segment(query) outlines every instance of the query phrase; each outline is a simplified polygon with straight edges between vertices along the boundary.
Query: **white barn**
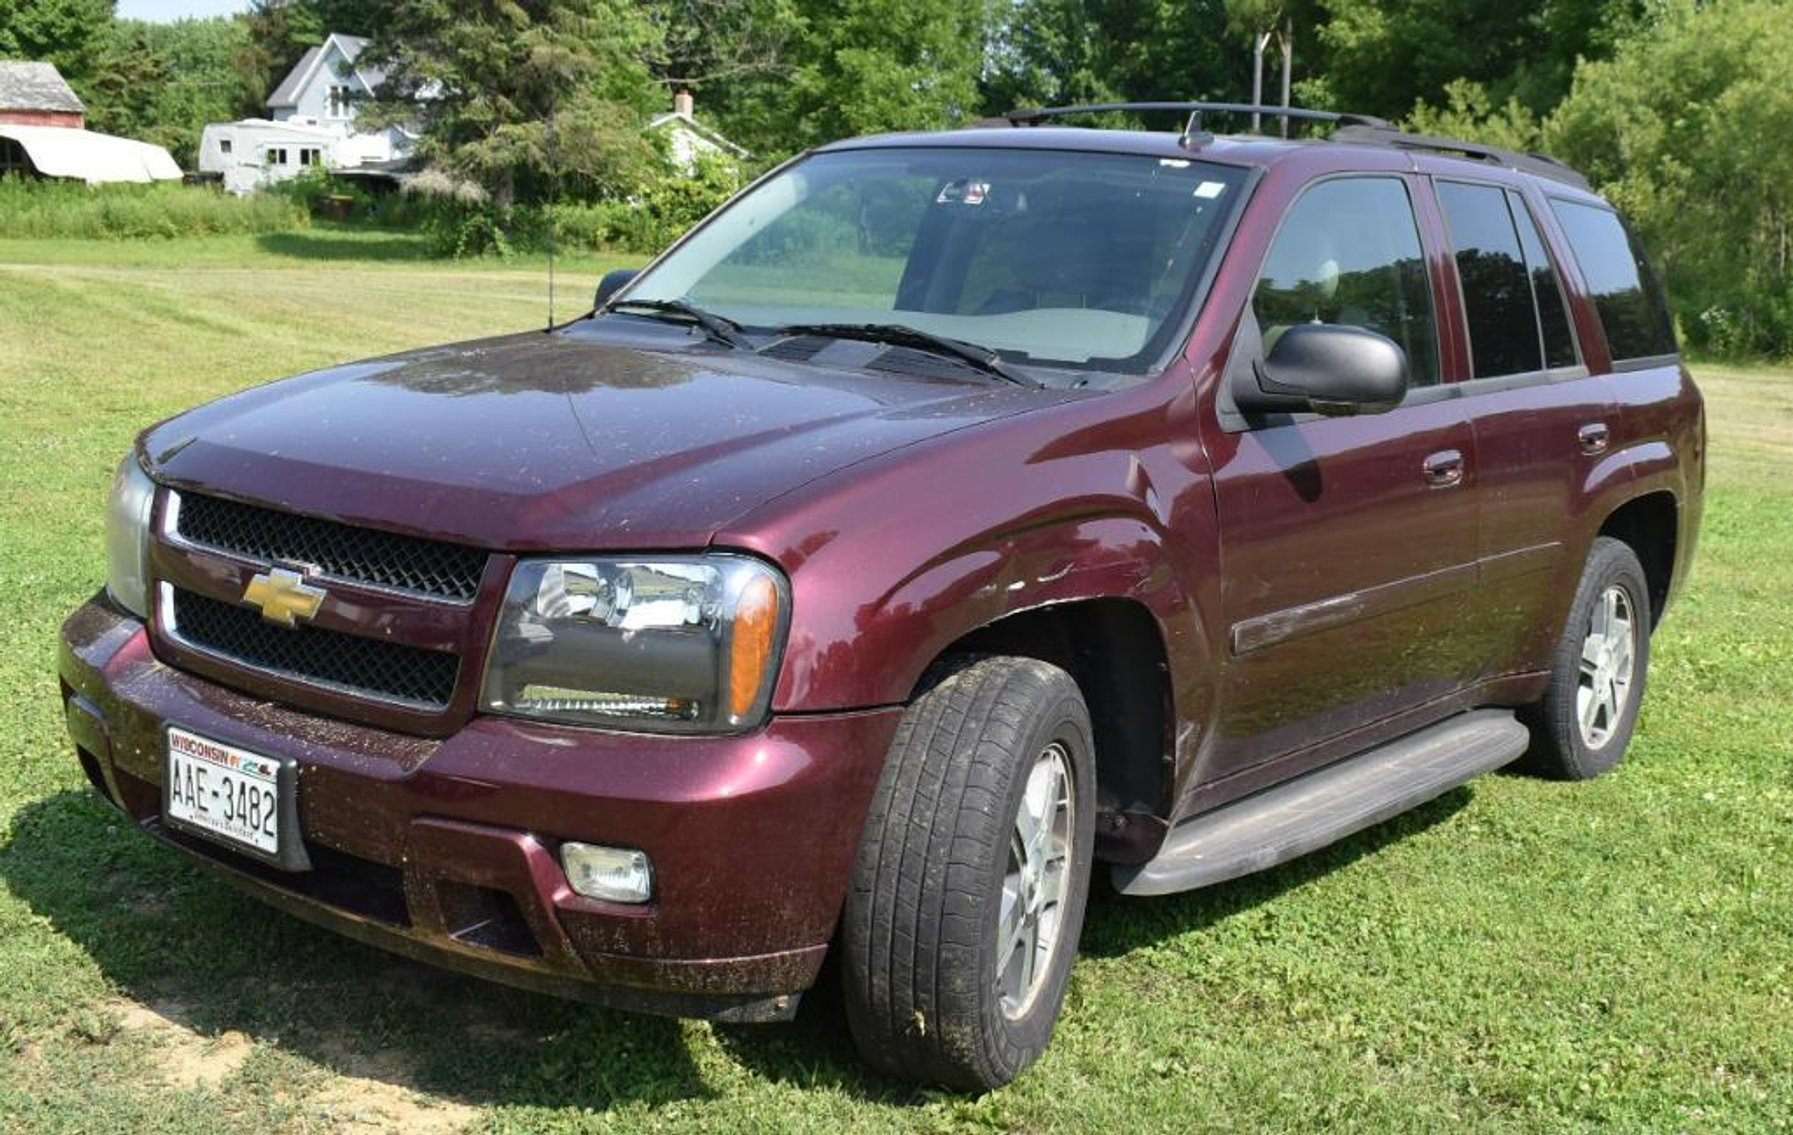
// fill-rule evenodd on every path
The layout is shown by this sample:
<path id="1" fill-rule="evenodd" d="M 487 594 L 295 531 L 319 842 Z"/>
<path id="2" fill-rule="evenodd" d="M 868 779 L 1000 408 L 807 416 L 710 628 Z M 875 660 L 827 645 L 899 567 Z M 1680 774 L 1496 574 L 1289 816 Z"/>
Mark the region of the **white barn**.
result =
<path id="1" fill-rule="evenodd" d="M 363 38 L 333 32 L 320 46 L 308 50 L 273 92 L 268 101 L 269 116 L 207 125 L 201 138 L 199 170 L 221 176 L 226 190 L 239 194 L 292 177 L 311 167 L 344 170 L 385 167 L 410 156 L 417 136 L 399 125 L 369 132 L 356 129 L 359 101 L 374 95 L 386 76 L 381 69 L 357 65 L 369 42 Z"/>

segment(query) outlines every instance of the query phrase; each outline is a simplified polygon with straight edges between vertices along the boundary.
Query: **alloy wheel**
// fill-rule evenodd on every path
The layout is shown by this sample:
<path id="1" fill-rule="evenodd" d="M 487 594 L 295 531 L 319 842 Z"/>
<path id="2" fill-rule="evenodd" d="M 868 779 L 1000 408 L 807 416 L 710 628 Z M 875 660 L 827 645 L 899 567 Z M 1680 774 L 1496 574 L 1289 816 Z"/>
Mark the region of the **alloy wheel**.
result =
<path id="1" fill-rule="evenodd" d="M 1626 709 L 1634 676 L 1638 628 L 1632 601 L 1626 589 L 1616 584 L 1607 587 L 1593 607 L 1580 653 L 1580 675 L 1576 698 L 1576 715 L 1583 743 L 1591 750 L 1599 750 L 1610 741 Z"/>
<path id="2" fill-rule="evenodd" d="M 1001 900 L 996 975 L 1003 1014 L 1013 1021 L 1025 1015 L 1048 974 L 1056 951 L 1061 948 L 1062 909 L 1067 889 L 1070 848 L 1075 818 L 1069 759 L 1062 745 L 1054 741 L 1038 755 L 1029 773 L 1013 823 Z"/>

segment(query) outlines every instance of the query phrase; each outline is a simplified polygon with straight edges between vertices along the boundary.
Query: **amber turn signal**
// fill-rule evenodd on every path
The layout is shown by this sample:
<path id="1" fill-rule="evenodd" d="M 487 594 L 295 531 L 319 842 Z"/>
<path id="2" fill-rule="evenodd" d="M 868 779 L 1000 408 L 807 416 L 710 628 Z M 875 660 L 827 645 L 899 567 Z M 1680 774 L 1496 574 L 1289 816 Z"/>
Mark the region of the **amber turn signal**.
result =
<path id="1" fill-rule="evenodd" d="M 768 671 L 779 622 L 778 589 L 770 578 L 756 575 L 747 582 L 737 603 L 733 625 L 729 674 L 729 706 L 731 719 L 745 721 L 759 703 L 761 690 L 774 676 Z"/>

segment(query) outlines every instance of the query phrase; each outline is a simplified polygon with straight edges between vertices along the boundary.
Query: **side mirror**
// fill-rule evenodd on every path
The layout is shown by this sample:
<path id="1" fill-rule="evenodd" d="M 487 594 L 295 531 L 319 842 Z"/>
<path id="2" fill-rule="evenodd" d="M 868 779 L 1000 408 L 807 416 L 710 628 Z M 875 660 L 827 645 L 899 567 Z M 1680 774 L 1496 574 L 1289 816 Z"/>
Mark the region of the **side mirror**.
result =
<path id="1" fill-rule="evenodd" d="M 1405 352 L 1389 338 L 1367 329 L 1327 324 L 1295 324 L 1282 332 L 1265 358 L 1255 364 L 1250 375 L 1256 382 L 1242 381 L 1234 394 L 1240 410 L 1247 413 L 1312 411 L 1335 417 L 1389 411 L 1403 399 L 1410 381 Z"/>
<path id="2" fill-rule="evenodd" d="M 596 289 L 594 307 L 601 308 L 617 292 L 632 281 L 639 273 L 640 269 L 628 268 L 611 270 L 602 277 Z"/>

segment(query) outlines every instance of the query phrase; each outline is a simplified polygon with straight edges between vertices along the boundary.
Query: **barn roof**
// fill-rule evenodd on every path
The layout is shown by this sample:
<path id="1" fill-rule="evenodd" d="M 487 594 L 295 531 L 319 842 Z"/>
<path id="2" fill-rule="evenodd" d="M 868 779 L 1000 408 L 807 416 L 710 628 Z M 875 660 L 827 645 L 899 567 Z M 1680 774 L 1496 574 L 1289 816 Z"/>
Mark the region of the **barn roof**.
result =
<path id="1" fill-rule="evenodd" d="M 15 111 L 49 111 L 73 113 L 84 113 L 86 108 L 53 64 L 45 62 L 0 61 L 0 110 Z"/>

